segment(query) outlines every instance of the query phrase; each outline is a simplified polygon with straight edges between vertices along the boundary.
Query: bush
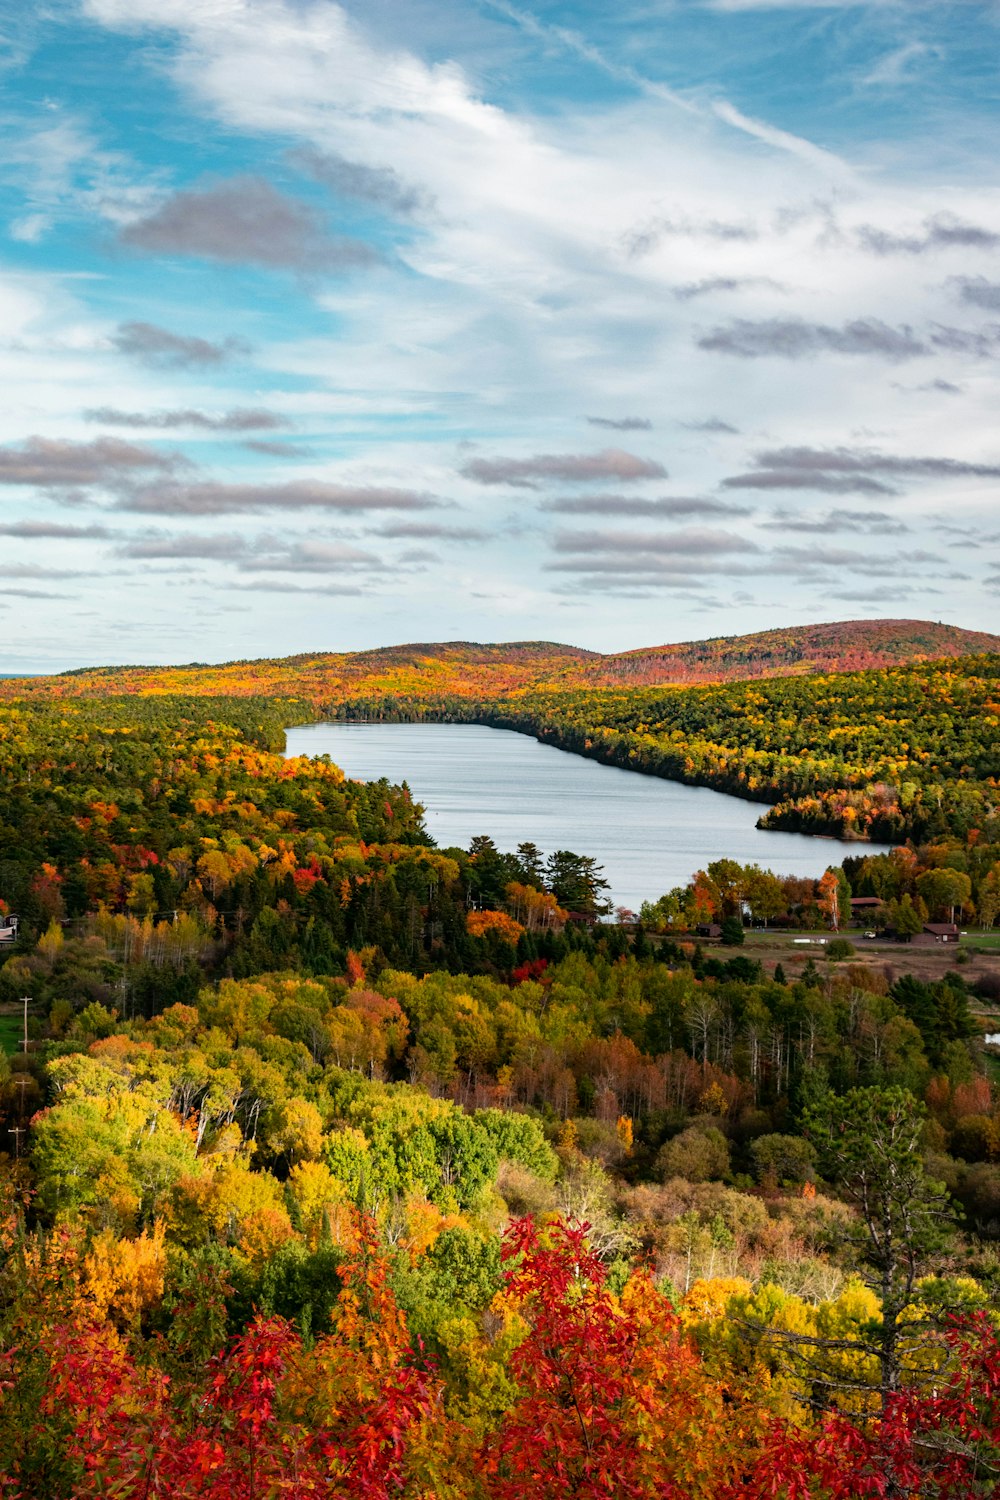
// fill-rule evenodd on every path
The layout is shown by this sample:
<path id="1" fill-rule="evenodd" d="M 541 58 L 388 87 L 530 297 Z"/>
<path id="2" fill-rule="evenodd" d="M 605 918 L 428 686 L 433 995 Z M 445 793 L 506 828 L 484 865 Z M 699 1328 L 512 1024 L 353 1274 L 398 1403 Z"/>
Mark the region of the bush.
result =
<path id="1" fill-rule="evenodd" d="M 720 1179 L 728 1173 L 730 1168 L 730 1152 L 726 1139 L 717 1127 L 692 1125 L 663 1145 L 657 1159 L 657 1168 L 664 1181 L 677 1177 L 696 1183 Z"/>
<path id="2" fill-rule="evenodd" d="M 721 924 L 720 940 L 723 945 L 730 946 L 742 946 L 745 940 L 744 928 L 740 918 L 734 916 L 725 918 Z"/>
<path id="3" fill-rule="evenodd" d="M 778 1134 L 766 1134 L 755 1139 L 749 1150 L 758 1183 L 770 1179 L 778 1184 L 787 1183 L 801 1184 L 812 1178 L 815 1152 L 810 1142 L 801 1137 Z"/>
<path id="4" fill-rule="evenodd" d="M 826 953 L 828 959 L 835 961 L 847 959 L 853 956 L 856 951 L 854 945 L 846 938 L 838 937 L 833 939 L 827 944 Z"/>

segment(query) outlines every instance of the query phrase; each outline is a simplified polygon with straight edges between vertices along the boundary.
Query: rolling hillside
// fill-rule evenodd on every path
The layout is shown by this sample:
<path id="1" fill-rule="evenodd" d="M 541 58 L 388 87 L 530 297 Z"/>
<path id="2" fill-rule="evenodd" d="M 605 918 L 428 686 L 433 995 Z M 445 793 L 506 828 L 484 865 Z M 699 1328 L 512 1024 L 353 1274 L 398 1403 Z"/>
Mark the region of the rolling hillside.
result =
<path id="1" fill-rule="evenodd" d="M 98 667 L 35 679 L 9 679 L 0 683 L 0 696 L 45 695 L 86 696 L 123 693 L 295 696 L 326 704 L 357 697 L 395 697 L 444 695 L 479 699 L 500 697 L 540 687 L 567 689 L 700 684 L 870 669 L 1000 650 L 1000 636 L 925 621 L 865 620 L 786 628 L 747 635 L 652 647 L 607 655 L 567 645 L 535 641 L 489 644 L 461 642 L 407 644 L 353 653 L 314 653 L 279 659 L 166 667 L 144 666 Z"/>

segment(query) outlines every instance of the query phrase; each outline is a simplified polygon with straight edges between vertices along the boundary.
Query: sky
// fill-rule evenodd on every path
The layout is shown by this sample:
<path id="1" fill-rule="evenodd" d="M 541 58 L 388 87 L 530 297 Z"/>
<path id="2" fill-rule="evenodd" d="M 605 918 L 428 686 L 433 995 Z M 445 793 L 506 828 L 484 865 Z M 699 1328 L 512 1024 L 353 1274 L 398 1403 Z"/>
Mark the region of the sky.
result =
<path id="1" fill-rule="evenodd" d="M 546 639 L 610 651 L 838 618 L 927 618 L 978 629 L 1000 629 L 1000 158 L 1000 3 L 808 0 L 48 0 L 0 0 L 0 671 L 48 671 L 91 664 L 217 661 L 418 641 Z"/>

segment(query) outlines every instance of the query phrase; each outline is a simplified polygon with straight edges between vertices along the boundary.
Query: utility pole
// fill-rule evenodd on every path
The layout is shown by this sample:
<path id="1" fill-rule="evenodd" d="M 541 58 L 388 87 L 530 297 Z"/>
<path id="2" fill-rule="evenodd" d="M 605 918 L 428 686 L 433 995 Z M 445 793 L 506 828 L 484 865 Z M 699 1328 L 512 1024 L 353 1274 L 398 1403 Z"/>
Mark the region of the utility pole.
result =
<path id="1" fill-rule="evenodd" d="M 28 1008 L 30 1001 L 30 997 L 21 997 L 24 1009 L 23 1040 L 23 1051 L 26 1056 L 29 1049 L 28 1026 Z"/>
<path id="2" fill-rule="evenodd" d="M 22 1135 L 26 1134 L 26 1129 L 21 1126 L 10 1128 L 8 1133 L 15 1137 L 15 1160 L 19 1160 L 21 1152 L 20 1149 L 20 1139 Z"/>

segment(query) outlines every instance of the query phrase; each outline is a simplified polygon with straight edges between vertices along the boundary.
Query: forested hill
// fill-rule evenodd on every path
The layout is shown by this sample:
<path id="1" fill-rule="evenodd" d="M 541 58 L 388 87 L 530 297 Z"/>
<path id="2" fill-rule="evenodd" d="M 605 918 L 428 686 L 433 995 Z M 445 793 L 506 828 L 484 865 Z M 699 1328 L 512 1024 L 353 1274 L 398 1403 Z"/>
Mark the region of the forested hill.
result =
<path id="1" fill-rule="evenodd" d="M 926 621 L 896 620 L 863 620 L 784 628 L 753 634 L 635 650 L 589 661 L 578 670 L 581 685 L 621 686 L 721 682 L 781 676 L 864 670 L 974 654 L 1000 651 L 1000 636 Z"/>
<path id="2" fill-rule="evenodd" d="M 607 654 L 541 640 L 488 644 L 472 642 L 413 643 L 352 653 L 308 653 L 280 659 L 243 660 L 217 665 L 194 663 L 176 667 L 134 666 L 99 667 L 34 679 L 14 679 L 0 683 L 0 696 L 12 697 L 30 693 L 83 696 L 128 692 L 246 696 L 271 695 L 304 697 L 322 705 L 359 697 L 455 696 L 480 700 L 542 687 L 574 689 L 708 683 L 862 670 L 1000 651 L 1000 636 L 926 621 L 864 620 L 801 626 Z"/>

